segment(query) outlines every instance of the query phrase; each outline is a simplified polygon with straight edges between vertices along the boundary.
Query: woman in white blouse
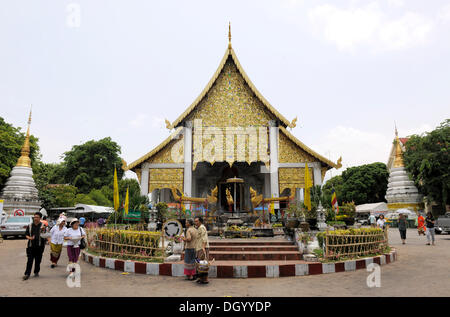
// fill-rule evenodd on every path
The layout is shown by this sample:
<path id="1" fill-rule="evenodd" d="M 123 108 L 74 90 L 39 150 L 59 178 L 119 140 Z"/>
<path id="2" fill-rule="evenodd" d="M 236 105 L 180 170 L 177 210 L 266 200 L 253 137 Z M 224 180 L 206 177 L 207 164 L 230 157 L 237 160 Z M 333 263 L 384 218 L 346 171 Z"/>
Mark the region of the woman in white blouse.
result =
<path id="1" fill-rule="evenodd" d="M 52 237 L 48 238 L 51 249 L 50 255 L 51 267 L 52 269 L 56 266 L 61 254 L 64 240 L 64 236 L 67 230 L 65 220 L 61 219 L 59 219 L 56 224 L 50 231 L 51 236 Z"/>
<path id="2" fill-rule="evenodd" d="M 80 253 L 80 240 L 86 238 L 86 234 L 83 228 L 79 227 L 79 222 L 77 218 L 74 218 L 71 223 L 71 228 L 67 229 L 64 236 L 64 240 L 67 241 L 67 249 L 69 260 L 69 264 L 77 263 Z M 76 269 L 74 268 L 71 270 L 73 271 Z"/>

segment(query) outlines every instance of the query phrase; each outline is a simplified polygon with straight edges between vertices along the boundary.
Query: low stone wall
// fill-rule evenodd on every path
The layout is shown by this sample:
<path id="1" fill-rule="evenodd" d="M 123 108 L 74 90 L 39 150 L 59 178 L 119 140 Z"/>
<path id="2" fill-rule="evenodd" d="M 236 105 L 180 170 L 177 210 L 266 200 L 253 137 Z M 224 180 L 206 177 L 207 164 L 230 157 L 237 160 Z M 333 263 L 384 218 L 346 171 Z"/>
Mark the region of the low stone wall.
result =
<path id="1" fill-rule="evenodd" d="M 268 277 L 267 278 L 311 275 L 353 271 L 360 269 L 364 269 L 371 263 L 376 263 L 380 265 L 385 265 L 393 262 L 397 260 L 397 251 L 393 250 L 389 253 L 378 256 L 342 262 L 328 263 L 308 262 L 296 264 L 264 265 L 264 261 L 259 265 L 250 266 L 242 265 L 210 265 L 209 277 L 214 278 L 245 278 Z M 106 268 L 126 272 L 153 275 L 172 276 L 179 277 L 184 276 L 184 263 L 149 263 L 108 258 L 91 255 L 86 251 L 82 251 L 81 257 L 85 261 L 98 267 Z"/>

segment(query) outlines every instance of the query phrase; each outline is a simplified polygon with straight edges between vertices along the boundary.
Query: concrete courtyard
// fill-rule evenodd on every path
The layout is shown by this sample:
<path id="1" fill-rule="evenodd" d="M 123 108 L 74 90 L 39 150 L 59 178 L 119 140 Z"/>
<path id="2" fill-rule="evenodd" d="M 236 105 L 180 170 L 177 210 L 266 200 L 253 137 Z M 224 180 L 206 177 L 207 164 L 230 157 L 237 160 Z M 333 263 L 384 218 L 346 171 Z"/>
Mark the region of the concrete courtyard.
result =
<path id="1" fill-rule="evenodd" d="M 26 262 L 25 246 L 27 241 L 23 239 L 6 239 L 0 245 L 0 297 L 23 296 L 134 296 L 215 296 L 219 297 L 258 296 L 270 297 L 281 296 L 297 297 L 308 296 L 412 296 L 416 297 L 437 296 L 450 296 L 450 235 L 436 235 L 436 246 L 426 246 L 426 237 L 419 237 L 415 229 L 408 229 L 407 244 L 402 246 L 397 228 L 389 230 L 390 245 L 398 250 L 398 261 L 381 267 L 381 288 L 368 288 L 366 280 L 370 272 L 363 270 L 339 273 L 281 278 L 235 279 L 212 279 L 208 285 L 198 285 L 181 277 L 151 276 L 139 274 L 122 274 L 122 272 L 98 268 L 81 260 L 81 288 L 69 288 L 66 283 L 67 254 L 64 248 L 58 268 L 50 269 L 49 249 L 47 245 L 41 267 L 40 277 L 36 278 L 32 275 L 28 281 L 22 280 Z"/>

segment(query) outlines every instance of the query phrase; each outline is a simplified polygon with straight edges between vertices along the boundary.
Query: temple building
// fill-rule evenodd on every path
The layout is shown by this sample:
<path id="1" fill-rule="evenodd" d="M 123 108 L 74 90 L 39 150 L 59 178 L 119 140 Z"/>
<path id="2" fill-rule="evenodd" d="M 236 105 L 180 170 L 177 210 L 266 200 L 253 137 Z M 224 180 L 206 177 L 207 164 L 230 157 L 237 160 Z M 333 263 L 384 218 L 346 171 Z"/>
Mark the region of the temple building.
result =
<path id="1" fill-rule="evenodd" d="M 152 200 L 171 202 L 178 197 L 195 197 L 208 200 L 213 209 L 221 211 L 237 211 L 250 212 L 264 199 L 276 199 L 275 208 L 279 209 L 281 204 L 277 197 L 300 198 L 300 191 L 304 186 L 306 164 L 313 185 L 321 185 L 328 169 L 341 168 L 341 158 L 336 164 L 322 156 L 304 144 L 287 130 L 295 127 L 296 119 L 289 121 L 267 101 L 252 83 L 239 62 L 231 43 L 231 34 L 229 30 L 229 42 L 219 66 L 210 81 L 194 102 L 176 119 L 171 123 L 166 119 L 166 127 L 172 131 L 170 136 L 154 149 L 127 166 L 128 170 L 134 171 L 138 176 L 143 196 L 152 193 Z"/>
<path id="2" fill-rule="evenodd" d="M 38 194 L 33 177 L 33 174 L 31 166 L 30 151 L 30 136 L 31 110 L 30 112 L 27 133 L 24 143 L 21 150 L 21 155 L 18 160 L 16 166 L 12 169 L 9 177 L 2 191 L 0 196 L 4 201 L 3 209 L 8 214 L 13 214 L 17 212 L 21 214 L 21 210 L 26 215 L 32 215 L 41 209 L 41 202 L 39 201 Z"/>
<path id="3" fill-rule="evenodd" d="M 388 186 L 385 198 L 387 199 L 389 209 L 394 210 L 404 208 L 416 211 L 423 210 L 424 208 L 422 195 L 420 195 L 417 188 L 414 183 L 410 178 L 405 168 L 403 160 L 403 153 L 405 150 L 405 145 L 408 140 L 407 138 L 399 138 L 398 133 L 396 128 L 395 133 L 396 136 L 392 146 L 387 166 L 390 173 L 388 182 Z"/>

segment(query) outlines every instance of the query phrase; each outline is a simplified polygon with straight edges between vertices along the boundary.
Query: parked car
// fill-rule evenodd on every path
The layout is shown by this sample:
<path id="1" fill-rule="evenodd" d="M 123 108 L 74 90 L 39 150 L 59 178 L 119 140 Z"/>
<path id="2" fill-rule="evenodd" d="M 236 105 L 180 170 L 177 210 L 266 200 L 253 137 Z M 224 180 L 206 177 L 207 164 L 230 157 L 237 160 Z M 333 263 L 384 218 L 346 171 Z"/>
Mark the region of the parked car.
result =
<path id="1" fill-rule="evenodd" d="M 13 216 L 8 218 L 6 222 L 2 225 L 0 227 L 0 231 L 2 238 L 6 239 L 9 236 L 25 236 L 26 229 L 33 221 L 33 217 L 31 216 Z"/>
<path id="2" fill-rule="evenodd" d="M 438 234 L 444 233 L 445 232 L 450 233 L 450 212 L 448 212 L 444 215 L 442 215 L 438 217 L 436 222 L 435 225 L 435 232 Z"/>

